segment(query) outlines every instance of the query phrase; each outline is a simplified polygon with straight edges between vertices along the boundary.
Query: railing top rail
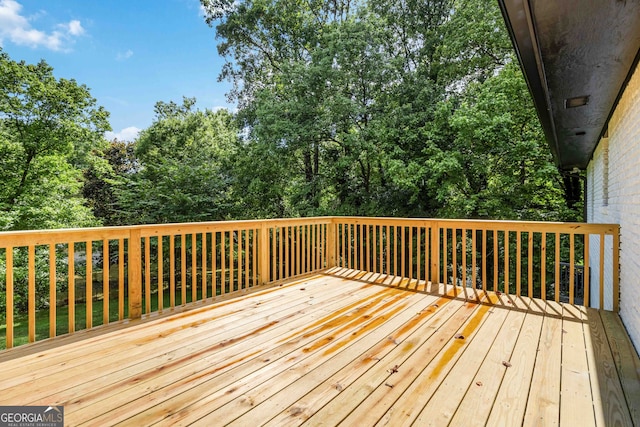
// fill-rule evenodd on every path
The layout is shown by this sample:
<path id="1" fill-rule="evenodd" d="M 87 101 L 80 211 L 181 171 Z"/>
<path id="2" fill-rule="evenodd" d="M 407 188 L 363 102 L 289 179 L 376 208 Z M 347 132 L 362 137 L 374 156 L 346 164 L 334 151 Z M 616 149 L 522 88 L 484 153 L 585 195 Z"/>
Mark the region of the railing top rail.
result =
<path id="1" fill-rule="evenodd" d="M 419 218 L 370 217 L 344 216 L 333 216 L 333 221 L 337 223 L 348 223 L 376 225 L 418 225 L 429 227 L 436 225 L 442 228 L 471 228 L 491 230 L 527 231 L 573 233 L 580 234 L 584 233 L 593 234 L 613 234 L 619 231 L 620 226 L 617 224 L 595 223 L 563 222 L 529 221 L 497 220 L 457 219 Z"/>
<path id="2" fill-rule="evenodd" d="M 176 234 L 239 230 L 259 228 L 263 226 L 280 227 L 313 224 L 330 224 L 332 221 L 331 217 L 311 217 L 305 218 L 270 219 L 256 220 L 216 221 L 204 222 L 132 225 L 128 226 L 97 227 L 66 229 L 8 231 L 0 232 L 0 248 L 36 245 L 46 245 L 58 243 L 79 242 L 97 240 L 128 238 L 132 230 L 139 230 L 142 237 Z"/>
<path id="3" fill-rule="evenodd" d="M 342 223 L 377 225 L 411 225 L 427 227 L 480 229 L 504 231 L 504 230 L 515 231 L 553 232 L 583 234 L 602 234 L 611 235 L 619 233 L 619 224 L 607 224 L 529 221 L 478 220 L 419 218 L 369 217 L 345 216 L 329 216 L 325 217 L 291 218 L 255 220 L 220 221 L 186 223 L 150 224 L 126 226 L 70 229 L 12 231 L 0 232 L 0 248 L 12 246 L 44 245 L 67 242 L 77 242 L 128 238 L 132 230 L 139 230 L 142 237 L 167 235 L 252 229 L 264 227 L 283 227 L 300 225 Z"/>

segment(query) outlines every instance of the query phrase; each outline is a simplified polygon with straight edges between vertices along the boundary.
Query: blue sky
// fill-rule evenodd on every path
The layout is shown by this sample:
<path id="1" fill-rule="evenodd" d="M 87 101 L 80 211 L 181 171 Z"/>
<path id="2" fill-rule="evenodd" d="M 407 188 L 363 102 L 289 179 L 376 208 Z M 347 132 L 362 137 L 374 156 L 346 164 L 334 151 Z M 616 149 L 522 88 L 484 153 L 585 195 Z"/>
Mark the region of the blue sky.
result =
<path id="1" fill-rule="evenodd" d="M 197 97 L 197 108 L 235 108 L 226 101 L 225 94 L 231 88 L 229 83 L 216 81 L 224 60 L 217 55 L 215 29 L 208 27 L 204 21 L 198 0 L 0 0 L 0 46 L 14 60 L 24 60 L 32 64 L 44 58 L 53 68 L 56 77 L 73 78 L 90 88 L 92 96 L 111 113 L 110 121 L 114 131 L 106 136 L 127 140 L 133 139 L 138 131 L 149 126 L 154 118 L 153 107 L 157 101 L 182 101 L 182 96 Z"/>

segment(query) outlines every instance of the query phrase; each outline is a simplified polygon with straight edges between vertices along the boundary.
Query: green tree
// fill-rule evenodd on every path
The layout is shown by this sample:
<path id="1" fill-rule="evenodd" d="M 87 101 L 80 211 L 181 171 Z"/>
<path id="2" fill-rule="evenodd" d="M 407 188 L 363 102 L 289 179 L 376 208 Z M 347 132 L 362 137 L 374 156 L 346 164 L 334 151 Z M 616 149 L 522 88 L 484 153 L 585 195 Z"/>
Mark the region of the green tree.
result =
<path id="1" fill-rule="evenodd" d="M 194 110 L 195 99 L 185 98 L 182 104 L 158 102 L 155 107 L 156 117 L 152 125 L 141 133 L 136 143 L 135 152 L 139 169 L 117 188 L 118 202 L 128 223 L 158 223 L 183 222 L 228 219 L 234 207 L 232 193 L 231 158 L 236 146 L 237 131 L 232 115 L 227 111 Z"/>
<path id="2" fill-rule="evenodd" d="M 0 178 L 3 184 L 0 188 L 0 230 L 72 227 L 98 224 L 81 197 L 82 181 L 82 171 L 95 161 L 94 150 L 101 150 L 105 142 L 103 137 L 104 131 L 109 130 L 108 113 L 101 107 L 97 107 L 87 87 L 79 84 L 75 80 L 55 79 L 52 68 L 44 60 L 35 65 L 12 61 L 5 52 L 0 52 Z"/>

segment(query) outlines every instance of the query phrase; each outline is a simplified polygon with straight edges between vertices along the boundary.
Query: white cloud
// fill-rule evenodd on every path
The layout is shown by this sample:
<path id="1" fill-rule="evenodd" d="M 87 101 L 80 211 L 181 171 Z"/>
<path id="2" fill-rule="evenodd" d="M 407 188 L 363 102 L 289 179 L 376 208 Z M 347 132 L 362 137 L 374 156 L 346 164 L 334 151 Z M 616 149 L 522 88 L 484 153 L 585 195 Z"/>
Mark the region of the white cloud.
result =
<path id="1" fill-rule="evenodd" d="M 136 127 L 132 126 L 123 129 L 119 132 L 115 133 L 110 131 L 105 132 L 105 138 L 109 140 L 116 139 L 120 141 L 133 141 L 137 138 L 139 133 L 142 130 Z"/>
<path id="2" fill-rule="evenodd" d="M 119 52 L 116 57 L 116 58 L 118 61 L 122 61 L 131 58 L 133 55 L 133 51 L 130 49 L 123 53 Z"/>
<path id="3" fill-rule="evenodd" d="M 60 51 L 65 49 L 65 45 L 73 42 L 73 38 L 82 35 L 85 31 L 79 20 L 73 20 L 66 24 L 60 24 L 55 27 L 60 30 L 54 30 L 49 33 L 33 28 L 30 21 L 38 16 L 27 18 L 21 14 L 22 9 L 22 5 L 14 0 L 0 0 L 0 46 L 6 38 L 15 44 L 28 46 L 33 48 L 42 47 L 56 51 Z"/>
<path id="4" fill-rule="evenodd" d="M 82 26 L 79 20 L 73 20 L 66 24 L 66 26 L 68 29 L 69 34 L 73 35 L 74 36 L 78 36 L 84 34 L 85 30 Z"/>

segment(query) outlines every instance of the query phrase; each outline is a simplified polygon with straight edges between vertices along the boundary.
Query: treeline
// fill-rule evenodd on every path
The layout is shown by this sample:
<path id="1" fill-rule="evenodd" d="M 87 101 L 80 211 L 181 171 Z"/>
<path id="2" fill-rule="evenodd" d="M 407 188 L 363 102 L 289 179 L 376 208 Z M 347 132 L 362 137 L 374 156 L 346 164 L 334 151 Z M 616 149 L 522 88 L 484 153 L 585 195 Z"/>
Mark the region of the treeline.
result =
<path id="1" fill-rule="evenodd" d="M 108 127 L 108 113 L 96 105 L 87 88 L 72 80 L 56 79 L 47 63 L 32 65 L 16 62 L 0 51 L 0 174 L 0 230 L 323 215 L 349 215 L 553 220 L 580 220 L 581 200 L 570 190 L 575 187 L 555 168 L 496 3 L 483 0 L 304 0 L 201 0 L 208 23 L 215 27 L 219 52 L 228 60 L 220 77 L 234 83 L 229 98 L 238 105 L 238 112 L 197 110 L 194 99 L 156 103 L 154 122 L 134 142 L 106 141 L 103 136 Z"/>

